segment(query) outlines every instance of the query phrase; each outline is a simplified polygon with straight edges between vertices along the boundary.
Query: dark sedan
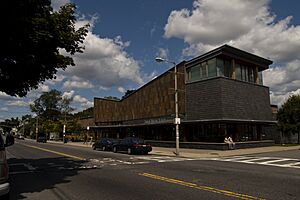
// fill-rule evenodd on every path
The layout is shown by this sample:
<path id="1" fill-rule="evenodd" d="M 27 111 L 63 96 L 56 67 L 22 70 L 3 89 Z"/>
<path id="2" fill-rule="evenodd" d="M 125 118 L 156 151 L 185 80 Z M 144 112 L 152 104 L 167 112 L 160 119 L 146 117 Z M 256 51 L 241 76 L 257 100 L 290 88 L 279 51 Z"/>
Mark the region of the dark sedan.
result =
<path id="1" fill-rule="evenodd" d="M 93 149 L 96 150 L 100 149 L 101 150 L 106 151 L 111 150 L 113 149 L 113 145 L 117 143 L 118 141 L 117 139 L 107 138 L 103 138 L 101 139 L 96 141 L 92 146 Z"/>
<path id="2" fill-rule="evenodd" d="M 40 136 L 37 138 L 37 142 L 46 143 L 47 142 L 47 138 L 44 136 Z"/>
<path id="3" fill-rule="evenodd" d="M 140 154 L 148 154 L 151 150 L 152 152 L 152 148 L 150 145 L 146 144 L 145 143 L 143 139 L 132 137 L 127 137 L 114 145 L 113 148 L 113 152 L 126 152 L 129 154 L 135 154 L 133 153 Z"/>

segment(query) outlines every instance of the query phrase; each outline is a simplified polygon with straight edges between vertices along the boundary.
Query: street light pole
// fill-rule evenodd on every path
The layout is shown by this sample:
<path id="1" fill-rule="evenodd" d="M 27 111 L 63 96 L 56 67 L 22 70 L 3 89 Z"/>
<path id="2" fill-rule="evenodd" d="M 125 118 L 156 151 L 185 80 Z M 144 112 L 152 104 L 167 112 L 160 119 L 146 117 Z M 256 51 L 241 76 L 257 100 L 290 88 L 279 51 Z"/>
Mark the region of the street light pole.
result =
<path id="1" fill-rule="evenodd" d="M 36 142 L 38 138 L 38 116 L 37 114 L 36 121 Z"/>
<path id="2" fill-rule="evenodd" d="M 170 63 L 174 65 L 174 79 L 175 86 L 174 84 L 175 94 L 175 117 L 174 121 L 176 130 L 176 150 L 175 152 L 176 156 L 179 156 L 179 128 L 180 120 L 178 112 L 178 93 L 177 76 L 177 66 L 175 62 L 171 61 L 158 57 L 154 59 L 157 61 L 155 62 L 165 62 Z"/>

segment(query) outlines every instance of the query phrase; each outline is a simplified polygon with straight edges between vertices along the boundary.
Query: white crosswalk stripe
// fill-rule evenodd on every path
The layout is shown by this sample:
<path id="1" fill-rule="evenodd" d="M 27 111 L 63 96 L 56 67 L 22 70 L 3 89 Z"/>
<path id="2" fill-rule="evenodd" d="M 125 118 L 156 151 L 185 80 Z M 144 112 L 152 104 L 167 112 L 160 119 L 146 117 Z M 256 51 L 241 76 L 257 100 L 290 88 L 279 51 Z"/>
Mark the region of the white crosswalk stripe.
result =
<path id="1" fill-rule="evenodd" d="M 254 164 L 263 165 L 280 167 L 289 168 L 295 168 L 300 169 L 300 159 L 288 158 L 269 157 L 265 157 L 245 156 L 234 156 L 232 157 L 228 157 L 210 158 L 209 160 L 221 161 L 228 162 L 234 162 L 250 164 Z"/>
<path id="2" fill-rule="evenodd" d="M 137 159 L 141 159 L 146 160 L 153 161 L 161 163 L 166 162 L 170 162 L 187 161 L 196 160 L 198 159 L 188 158 L 177 157 L 165 156 L 139 156 L 141 157 L 137 157 Z"/>

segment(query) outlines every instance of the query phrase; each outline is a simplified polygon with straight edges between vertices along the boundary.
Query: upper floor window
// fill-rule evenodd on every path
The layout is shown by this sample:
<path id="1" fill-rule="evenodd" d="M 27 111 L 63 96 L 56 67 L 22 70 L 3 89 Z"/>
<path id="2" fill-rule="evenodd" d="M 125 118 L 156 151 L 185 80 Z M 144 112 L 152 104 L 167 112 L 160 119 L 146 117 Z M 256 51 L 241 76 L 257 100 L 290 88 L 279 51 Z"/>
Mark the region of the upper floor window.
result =
<path id="1" fill-rule="evenodd" d="M 258 69 L 253 66 L 242 64 L 238 62 L 236 62 L 234 66 L 232 60 L 217 57 L 195 65 L 191 67 L 187 68 L 186 72 L 187 82 L 191 82 L 199 80 L 203 80 L 209 78 L 222 76 L 230 78 L 234 78 L 237 80 L 245 81 L 246 82 L 257 83 L 262 85 L 262 73 L 257 71 L 257 70 Z"/>

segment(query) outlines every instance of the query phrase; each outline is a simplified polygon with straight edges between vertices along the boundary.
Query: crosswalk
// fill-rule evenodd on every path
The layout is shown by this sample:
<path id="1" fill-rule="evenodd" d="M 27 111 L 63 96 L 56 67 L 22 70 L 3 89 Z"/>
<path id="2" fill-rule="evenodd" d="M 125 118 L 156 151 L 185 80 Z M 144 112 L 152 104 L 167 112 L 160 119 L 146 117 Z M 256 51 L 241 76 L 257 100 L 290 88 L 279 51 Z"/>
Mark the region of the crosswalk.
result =
<path id="1" fill-rule="evenodd" d="M 271 157 L 267 157 L 247 156 L 233 156 L 231 157 L 226 157 L 210 158 L 209 160 L 219 161 L 228 162 L 235 162 L 239 163 L 252 164 L 263 165 L 280 167 L 287 168 L 295 168 L 300 169 L 300 159 L 289 158 Z"/>
<path id="2" fill-rule="evenodd" d="M 251 164 L 289 168 L 300 169 L 300 159 L 290 158 L 271 157 L 249 156 L 236 156 L 226 157 L 204 158 L 186 158 L 182 157 L 162 156 L 133 156 L 123 159 L 119 159 L 107 157 L 95 158 L 91 158 L 79 163 L 71 160 L 67 162 L 47 162 L 42 164 L 40 163 L 10 163 L 10 174 L 18 174 L 29 173 L 47 170 L 76 170 L 93 169 L 97 169 L 105 167 L 136 165 L 156 163 L 166 163 L 188 161 L 210 161 L 233 162 L 238 163 Z"/>

